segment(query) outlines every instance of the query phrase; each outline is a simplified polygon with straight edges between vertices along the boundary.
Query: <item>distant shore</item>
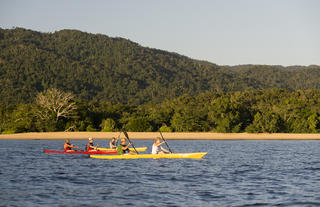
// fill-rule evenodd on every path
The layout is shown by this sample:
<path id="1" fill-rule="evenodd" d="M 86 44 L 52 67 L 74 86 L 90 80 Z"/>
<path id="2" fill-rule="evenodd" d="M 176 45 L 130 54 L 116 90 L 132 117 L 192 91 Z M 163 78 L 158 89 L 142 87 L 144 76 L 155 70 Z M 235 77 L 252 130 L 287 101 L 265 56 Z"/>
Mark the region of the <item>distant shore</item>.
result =
<path id="1" fill-rule="evenodd" d="M 197 132 L 181 133 L 176 132 L 174 133 L 163 133 L 163 135 L 166 139 L 175 140 L 320 140 L 320 134 L 300 134 L 278 133 L 270 133 L 272 134 L 264 133 L 219 133 Z M 87 139 L 90 137 L 97 139 L 109 139 L 112 137 L 118 137 L 120 132 L 46 132 L 44 133 L 28 133 L 8 134 L 4 134 L 0 135 L 0 139 L 22 139 L 26 140 L 39 139 L 43 140 L 66 139 L 66 138 L 73 139 Z M 157 132 L 128 132 L 129 138 L 134 139 L 153 139 L 161 135 Z M 124 137 L 123 133 L 121 133 L 121 137 Z"/>

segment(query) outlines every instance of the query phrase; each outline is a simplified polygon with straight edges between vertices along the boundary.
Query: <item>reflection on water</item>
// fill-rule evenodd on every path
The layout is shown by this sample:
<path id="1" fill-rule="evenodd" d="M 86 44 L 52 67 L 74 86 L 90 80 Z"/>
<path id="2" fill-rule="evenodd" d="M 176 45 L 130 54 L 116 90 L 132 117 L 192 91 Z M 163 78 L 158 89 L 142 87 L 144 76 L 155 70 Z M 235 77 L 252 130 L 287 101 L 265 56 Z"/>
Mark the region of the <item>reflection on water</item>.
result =
<path id="1" fill-rule="evenodd" d="M 318 191 L 320 184 L 320 141 L 193 141 L 169 141 L 171 147 L 174 152 L 191 152 L 208 151 L 207 155 L 201 160 L 166 159 L 108 160 L 91 159 L 81 154 L 42 154 L 44 148 L 51 150 L 62 150 L 63 141 L 29 140 L 0 140 L 0 206 L 24 206 L 28 207 L 41 206 L 153 206 L 314 206 L 320 206 L 320 195 Z M 135 141 L 135 147 L 148 146 L 150 154 L 152 141 Z M 85 141 L 76 140 L 72 142 L 80 146 L 85 146 Z M 105 141 L 97 140 L 98 145 L 106 145 Z"/>

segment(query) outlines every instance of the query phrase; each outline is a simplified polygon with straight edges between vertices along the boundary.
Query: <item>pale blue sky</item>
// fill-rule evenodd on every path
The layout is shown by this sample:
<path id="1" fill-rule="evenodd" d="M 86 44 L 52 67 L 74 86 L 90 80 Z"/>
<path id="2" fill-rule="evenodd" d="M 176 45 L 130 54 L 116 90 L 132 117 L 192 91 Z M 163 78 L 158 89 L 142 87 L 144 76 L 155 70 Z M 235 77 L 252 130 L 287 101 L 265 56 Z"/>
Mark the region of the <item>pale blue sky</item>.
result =
<path id="1" fill-rule="evenodd" d="M 306 65 L 315 64 L 320 65 L 320 1 L 316 0 L 200 0 L 103 0 L 50 0 L 0 0 L 0 27 L 4 28 L 21 27 L 46 32 L 52 32 L 63 29 L 76 29 L 92 33 L 101 33 L 112 37 L 116 36 L 126 38 L 145 46 L 179 53 L 195 59 L 205 60 L 222 65 L 253 64 L 286 65 Z"/>

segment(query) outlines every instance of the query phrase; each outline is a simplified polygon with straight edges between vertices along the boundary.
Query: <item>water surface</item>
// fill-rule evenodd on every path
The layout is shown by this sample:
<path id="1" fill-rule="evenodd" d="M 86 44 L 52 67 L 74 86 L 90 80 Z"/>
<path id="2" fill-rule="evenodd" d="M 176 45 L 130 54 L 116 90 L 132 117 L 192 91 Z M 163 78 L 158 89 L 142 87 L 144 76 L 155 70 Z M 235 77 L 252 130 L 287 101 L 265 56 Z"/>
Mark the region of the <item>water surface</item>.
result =
<path id="1" fill-rule="evenodd" d="M 42 152 L 44 148 L 51 150 L 62 150 L 63 140 L 0 140 L 0 206 L 34 207 L 39 206 L 137 206 L 141 207 L 148 206 L 270 206 L 320 206 L 320 141 L 209 141 L 205 140 L 195 141 L 168 141 L 174 152 L 193 152 L 208 151 L 207 155 L 202 160 L 175 159 L 104 160 L 91 159 L 81 154 L 46 154 Z M 148 140 L 135 141 L 135 147 L 148 146 L 150 153 L 152 141 Z M 75 140 L 72 142 L 84 148 L 85 141 Z M 106 145 L 106 141 L 96 140 L 101 145 Z"/>

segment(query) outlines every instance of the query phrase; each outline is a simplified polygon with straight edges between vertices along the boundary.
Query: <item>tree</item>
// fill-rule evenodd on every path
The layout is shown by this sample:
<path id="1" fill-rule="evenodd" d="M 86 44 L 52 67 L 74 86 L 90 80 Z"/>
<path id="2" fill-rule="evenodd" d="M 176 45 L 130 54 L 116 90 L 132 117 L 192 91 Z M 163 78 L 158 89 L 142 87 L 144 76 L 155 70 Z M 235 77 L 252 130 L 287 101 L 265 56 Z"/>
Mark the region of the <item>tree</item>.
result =
<path id="1" fill-rule="evenodd" d="M 161 132 L 172 132 L 172 129 L 169 127 L 164 123 L 163 123 L 159 130 Z"/>
<path id="2" fill-rule="evenodd" d="M 259 111 L 254 117 L 253 123 L 246 128 L 247 133 L 248 132 L 269 133 L 273 133 L 280 132 L 283 126 L 283 123 L 280 116 L 278 114 L 272 113 L 269 112 L 265 114 L 261 114 Z"/>
<path id="3" fill-rule="evenodd" d="M 108 119 L 104 119 L 101 124 L 100 127 L 103 129 L 100 131 L 105 132 L 111 132 L 115 130 L 115 126 L 116 124 L 114 120 L 110 118 L 106 118 Z"/>
<path id="4" fill-rule="evenodd" d="M 147 118 L 143 117 L 139 117 L 135 118 L 129 119 L 128 123 L 125 125 L 125 129 L 129 131 L 136 132 L 147 132 L 152 131 L 152 127 Z"/>
<path id="5" fill-rule="evenodd" d="M 172 117 L 171 122 L 171 126 L 174 130 L 178 132 L 197 131 L 208 131 L 209 127 L 209 123 L 207 120 L 207 115 L 208 113 L 207 108 L 202 102 L 201 104 L 193 97 L 183 96 L 185 97 L 180 97 L 177 101 L 175 108 L 175 112 Z"/>
<path id="6" fill-rule="evenodd" d="M 319 132 L 320 130 L 320 118 L 319 114 L 315 113 L 314 113 L 310 115 L 307 120 L 308 122 L 310 132 L 315 133 Z"/>
<path id="7" fill-rule="evenodd" d="M 75 112 L 77 108 L 74 101 L 74 96 L 70 93 L 61 91 L 55 88 L 52 88 L 38 94 L 36 98 L 36 102 L 39 108 L 37 112 L 38 117 L 45 121 L 46 121 L 53 124 L 54 128 L 55 131 L 59 120 L 63 118 L 71 118 L 75 116 Z"/>
<path id="8" fill-rule="evenodd" d="M 241 118 L 239 112 L 241 108 L 239 103 L 235 101 L 232 101 L 232 96 L 230 99 L 229 95 L 224 95 L 226 96 L 218 98 L 214 100 L 213 100 L 209 109 L 208 117 L 213 126 L 213 131 L 222 132 L 239 132 L 241 128 L 242 124 Z"/>

